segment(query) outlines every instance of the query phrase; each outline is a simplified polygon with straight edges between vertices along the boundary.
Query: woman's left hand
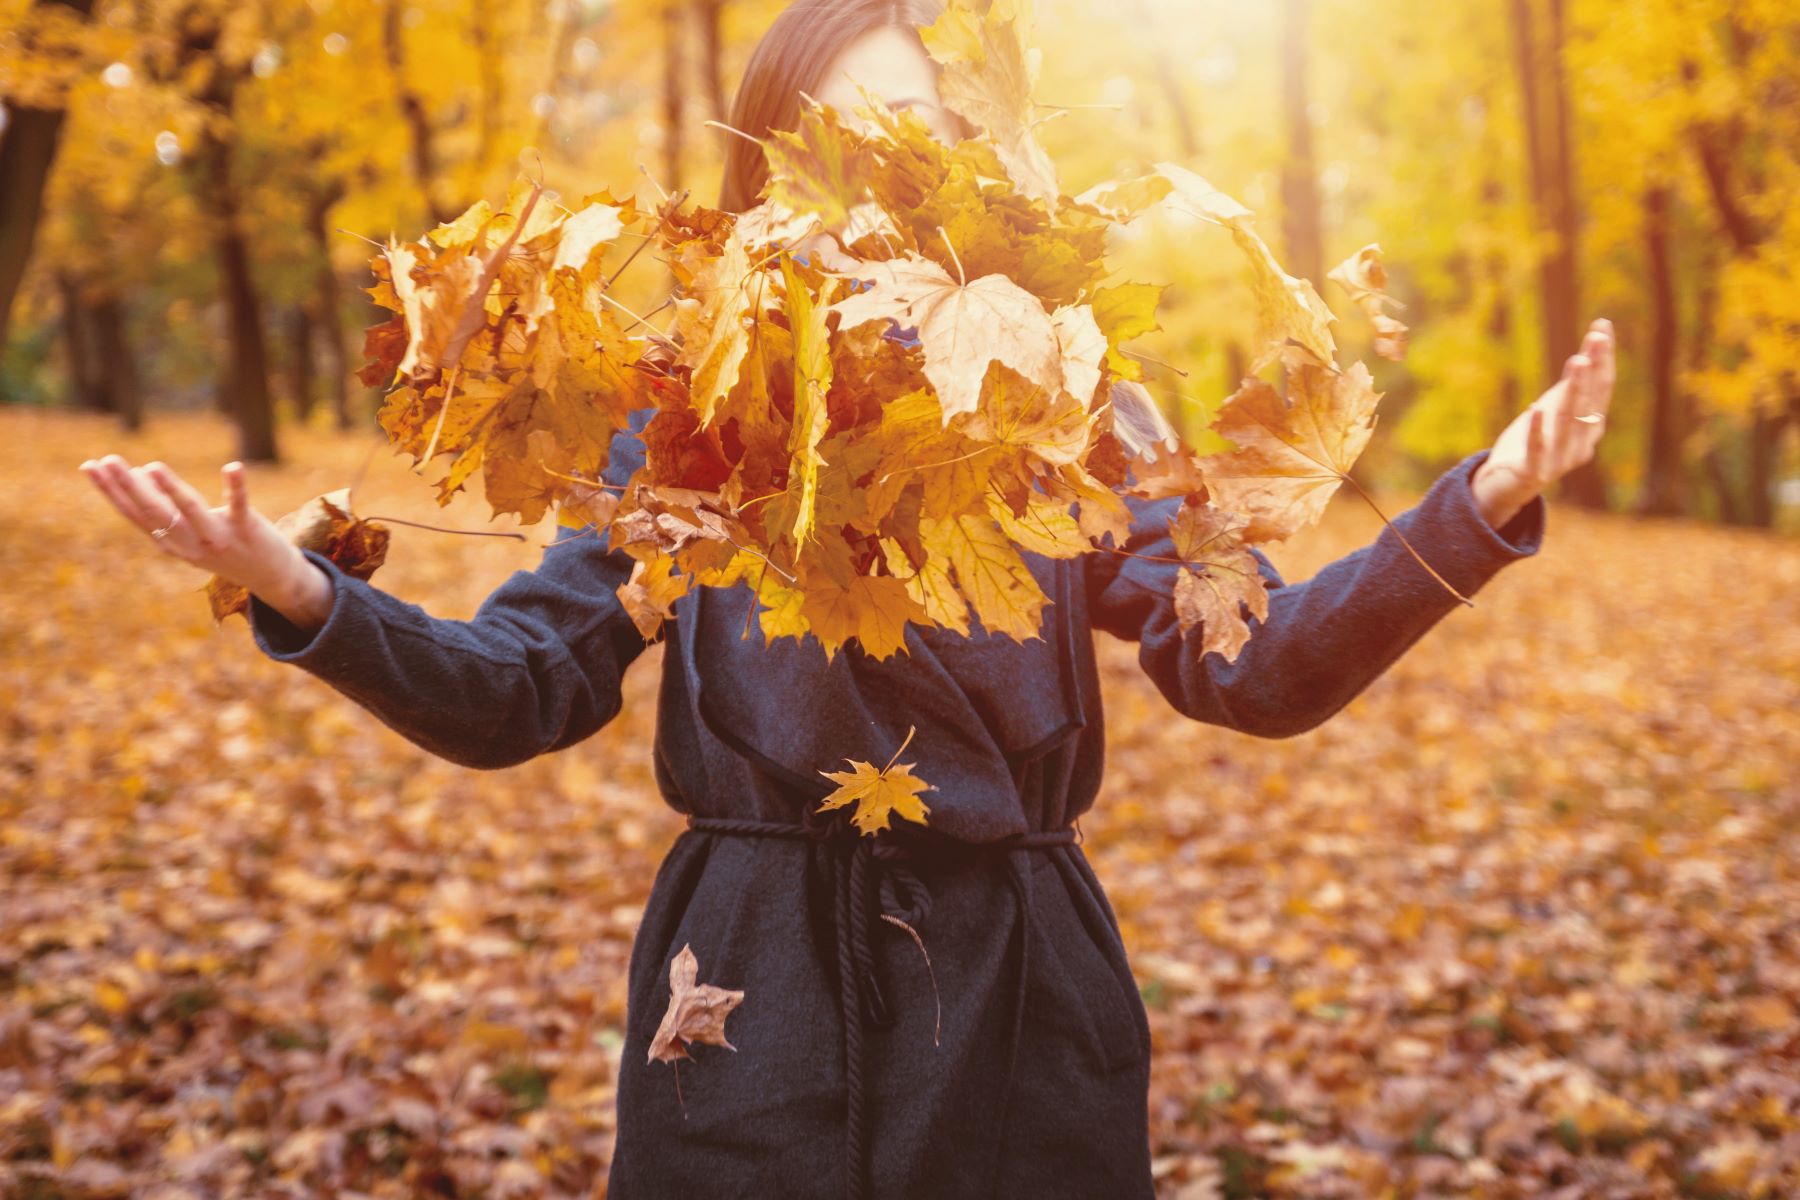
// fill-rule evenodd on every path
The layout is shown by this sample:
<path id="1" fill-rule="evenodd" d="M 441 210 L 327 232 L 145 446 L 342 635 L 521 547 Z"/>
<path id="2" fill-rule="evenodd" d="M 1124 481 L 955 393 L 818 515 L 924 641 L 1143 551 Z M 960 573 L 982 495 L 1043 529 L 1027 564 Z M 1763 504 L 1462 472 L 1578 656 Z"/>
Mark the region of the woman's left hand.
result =
<path id="1" fill-rule="evenodd" d="M 1491 527 L 1498 529 L 1556 480 L 1591 460 L 1602 433 L 1616 378 L 1616 349 L 1611 322 L 1601 318 L 1592 324 L 1580 352 L 1567 359 L 1562 378 L 1509 424 L 1470 480 L 1477 506 Z"/>

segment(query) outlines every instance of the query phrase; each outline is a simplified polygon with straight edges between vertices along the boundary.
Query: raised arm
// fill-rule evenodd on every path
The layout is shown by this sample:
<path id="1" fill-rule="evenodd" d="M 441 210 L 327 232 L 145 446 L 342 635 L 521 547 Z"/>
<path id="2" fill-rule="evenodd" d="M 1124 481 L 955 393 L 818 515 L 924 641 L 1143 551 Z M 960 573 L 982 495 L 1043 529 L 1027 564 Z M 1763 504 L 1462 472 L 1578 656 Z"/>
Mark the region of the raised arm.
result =
<path id="1" fill-rule="evenodd" d="M 332 577 L 332 607 L 316 633 L 300 629 L 253 593 L 248 614 L 258 647 L 272 658 L 303 667 L 362 705 L 410 740 L 455 763 L 482 769 L 501 769 L 582 741 L 619 713 L 623 671 L 644 651 L 645 643 L 614 593 L 630 574 L 634 560 L 608 548 L 602 530 L 561 528 L 534 571 L 514 571 L 466 622 L 438 618 L 338 569 L 320 554 L 305 553 Z M 639 435 L 651 413 L 645 410 L 614 436 L 605 480 L 619 486 L 643 463 L 645 450 Z"/>
<path id="2" fill-rule="evenodd" d="M 1345 706 L 1459 602 L 1411 556 L 1394 529 L 1384 527 L 1374 543 L 1331 563 L 1303 584 L 1287 585 L 1260 551 L 1253 551 L 1270 594 L 1267 620 L 1249 619 L 1252 636 L 1233 663 L 1216 652 L 1201 655 L 1198 637 L 1182 638 L 1172 596 L 1180 568 L 1176 556 L 1168 526 L 1179 501 L 1131 502 L 1135 520 L 1126 550 L 1137 558 L 1104 553 L 1088 556 L 1089 602 L 1094 626 L 1139 643 L 1141 665 L 1180 712 L 1196 719 L 1267 737 L 1291 736 L 1315 727 Z M 1617 379 L 1616 348 L 1612 324 L 1603 318 L 1592 323 L 1578 352 L 1567 359 L 1562 377 L 1512 421 L 1490 449 L 1471 454 L 1437 480 L 1420 503 L 1392 522 L 1433 568 L 1465 596 L 1473 596 L 1502 566 L 1538 552 L 1545 530 L 1544 489 L 1594 457 Z"/>
<path id="3" fill-rule="evenodd" d="M 621 552 L 608 552 L 597 531 L 562 529 L 535 569 L 516 571 L 487 597 L 468 621 L 439 618 L 341 570 L 321 553 L 302 552 L 331 578 L 332 600 L 323 625 L 314 632 L 301 629 L 253 593 L 247 613 L 257 648 L 276 661 L 297 665 L 330 684 L 411 741 L 457 764 L 482 769 L 501 769 L 582 741 L 619 713 L 623 672 L 645 645 L 613 592 L 630 574 L 631 560 Z"/>
<path id="4" fill-rule="evenodd" d="M 536 569 L 516 571 L 488 596 L 470 621 L 439 618 L 341 570 L 321 553 L 298 550 L 249 502 L 243 464 L 223 468 L 227 504 L 209 508 L 199 493 L 161 462 L 133 468 L 116 454 L 81 463 L 81 469 L 127 520 L 155 538 L 159 549 L 202 570 L 240 583 L 252 594 L 247 614 L 257 648 L 276 661 L 294 664 L 324 680 L 414 743 L 463 766 L 495 770 L 568 746 L 591 734 L 620 711 L 622 674 L 645 645 L 614 593 L 632 571 L 629 556 L 608 549 L 599 530 L 561 528 Z M 615 437 L 607 481 L 618 483 L 643 463 L 639 420 Z"/>
<path id="5" fill-rule="evenodd" d="M 1103 553 L 1088 556 L 1090 609 L 1094 626 L 1138 643 L 1140 664 L 1178 711 L 1192 718 L 1264 737 L 1289 737 L 1314 728 L 1347 704 L 1459 603 L 1413 559 L 1393 530 L 1385 527 L 1373 543 L 1335 561 L 1303 583 L 1286 584 L 1261 551 L 1254 551 L 1271 596 L 1267 621 L 1250 618 L 1252 635 L 1234 663 L 1215 652 L 1200 655 L 1198 634 L 1181 635 L 1173 601 L 1177 572 L 1175 550 L 1168 526 L 1180 500 L 1130 501 L 1136 518 L 1126 550 L 1137 557 Z M 1534 498 L 1496 531 L 1477 508 L 1469 480 L 1490 451 L 1470 455 L 1438 479 L 1420 502 L 1393 520 L 1427 562 L 1465 595 L 1472 595 L 1505 565 L 1536 553 L 1544 536 L 1546 509 L 1541 497 Z"/>

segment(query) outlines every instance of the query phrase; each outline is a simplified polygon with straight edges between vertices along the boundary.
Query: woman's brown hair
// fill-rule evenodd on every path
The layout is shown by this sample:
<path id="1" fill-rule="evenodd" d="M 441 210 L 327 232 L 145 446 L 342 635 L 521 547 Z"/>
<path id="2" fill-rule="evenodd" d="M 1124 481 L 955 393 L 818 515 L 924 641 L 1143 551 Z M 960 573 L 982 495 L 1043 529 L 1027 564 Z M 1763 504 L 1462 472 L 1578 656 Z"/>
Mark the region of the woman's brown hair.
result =
<path id="1" fill-rule="evenodd" d="M 790 130 L 798 123 L 801 93 L 815 94 L 823 83 L 826 70 L 845 49 L 866 34 L 888 27 L 913 33 L 936 20 L 942 10 L 938 0 L 796 0 L 778 16 L 753 53 L 733 105 L 730 123 L 735 130 L 761 140 L 774 130 Z M 768 177 L 768 165 L 760 146 L 742 137 L 729 135 L 719 208 L 739 213 L 753 206 Z"/>

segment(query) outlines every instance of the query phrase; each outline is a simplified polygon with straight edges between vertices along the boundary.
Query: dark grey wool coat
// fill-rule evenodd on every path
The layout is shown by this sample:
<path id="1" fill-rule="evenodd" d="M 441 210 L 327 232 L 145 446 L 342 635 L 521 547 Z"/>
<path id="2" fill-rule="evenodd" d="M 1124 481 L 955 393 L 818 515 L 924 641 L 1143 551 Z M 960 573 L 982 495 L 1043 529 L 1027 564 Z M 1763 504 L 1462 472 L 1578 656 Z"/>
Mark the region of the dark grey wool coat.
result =
<path id="1" fill-rule="evenodd" d="M 653 766 L 667 802 L 702 825 L 682 833 L 661 865 L 632 951 L 612 1197 L 1151 1197 L 1147 1118 L 1150 1033 L 1111 908 L 1069 825 L 1093 803 L 1102 777 L 1102 707 L 1092 639 L 1095 629 L 1137 642 L 1141 665 L 1180 714 L 1267 738 L 1294 735 L 1320 724 L 1359 693 L 1458 603 L 1386 531 L 1300 584 L 1286 584 L 1261 554 L 1270 612 L 1233 665 L 1181 638 L 1172 604 L 1175 565 L 1099 552 L 1069 562 L 1027 557 L 1051 601 L 1039 641 L 910 628 L 907 654 L 877 663 L 850 646 L 828 663 L 816 641 L 744 639 L 750 591 L 701 589 L 677 602 L 663 665 Z M 621 675 L 645 647 L 614 595 L 632 563 L 594 535 L 564 529 L 534 570 L 513 573 L 468 621 L 438 619 L 307 552 L 336 585 L 328 621 L 310 637 L 257 599 L 249 611 L 258 648 L 323 679 L 418 745 L 462 765 L 495 770 L 577 744 L 619 712 Z M 1541 498 L 1496 532 L 1475 509 L 1469 481 L 1486 450 L 1460 461 L 1394 524 L 1466 596 L 1507 564 L 1538 552 L 1546 523 Z M 931 785 L 929 829 L 862 840 L 811 814 L 847 757 L 885 764 L 913 725 L 919 729 L 905 756 Z M 645 1059 L 669 998 L 668 965 L 684 944 L 692 944 L 705 982 L 746 991 L 725 1027 L 737 1051 L 698 1045 L 680 1073 L 685 1114 L 670 1065 Z M 1172 501 L 1136 502 L 1132 552 L 1170 558 Z M 620 482 L 641 462 L 641 442 L 621 433 L 608 475 Z M 883 914 L 917 931 L 935 969 L 937 996 L 910 933 Z"/>

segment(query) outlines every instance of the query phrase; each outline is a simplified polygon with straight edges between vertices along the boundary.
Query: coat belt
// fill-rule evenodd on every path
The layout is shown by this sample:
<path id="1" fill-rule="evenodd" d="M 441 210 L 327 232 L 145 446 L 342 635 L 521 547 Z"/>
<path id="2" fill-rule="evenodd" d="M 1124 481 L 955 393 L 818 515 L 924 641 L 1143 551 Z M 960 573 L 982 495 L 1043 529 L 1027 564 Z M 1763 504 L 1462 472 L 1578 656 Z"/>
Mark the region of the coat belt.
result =
<path id="1" fill-rule="evenodd" d="M 931 895 L 910 866 L 914 852 L 905 842 L 860 834 L 848 822 L 846 809 L 826 817 L 808 811 L 806 824 L 732 818 L 689 816 L 687 823 L 691 830 L 730 836 L 773 837 L 844 846 L 847 851 L 835 860 L 836 943 L 847 1091 L 846 1136 L 846 1193 L 850 1200 L 863 1200 L 868 1190 L 863 1040 L 865 1026 L 884 1030 L 895 1022 L 876 970 L 872 944 L 882 922 L 901 926 L 917 938 L 916 926 L 929 914 Z M 1046 849 L 1078 842 L 1077 830 L 1070 828 L 1033 831 L 985 843 L 959 842 L 957 847 L 983 850 Z M 1029 946 L 1029 905 L 1016 871 L 1010 878 L 1021 905 L 1024 947 Z M 1022 1013 L 1026 948 L 1021 948 L 1020 1001 L 1015 1007 L 1013 1039 L 1016 1050 Z"/>

